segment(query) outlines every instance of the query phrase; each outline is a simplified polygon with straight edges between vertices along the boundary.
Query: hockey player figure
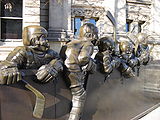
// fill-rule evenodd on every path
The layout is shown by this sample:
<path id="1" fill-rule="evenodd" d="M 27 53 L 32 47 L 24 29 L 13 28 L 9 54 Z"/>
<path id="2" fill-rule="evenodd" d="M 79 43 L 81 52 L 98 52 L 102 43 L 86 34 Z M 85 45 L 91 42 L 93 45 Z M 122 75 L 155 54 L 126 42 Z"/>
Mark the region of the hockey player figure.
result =
<path id="1" fill-rule="evenodd" d="M 55 78 L 58 74 L 58 72 L 62 71 L 63 69 L 62 63 L 60 59 L 58 54 L 54 51 L 50 49 L 49 48 L 49 44 L 46 38 L 47 37 L 47 33 L 46 29 L 40 26 L 36 25 L 32 25 L 24 28 L 23 35 L 23 42 L 24 46 L 16 47 L 8 56 L 4 62 L 3 60 L 0 64 L 1 71 L 0 72 L 1 75 L 0 84 L 12 84 L 22 79 L 22 75 L 20 72 L 21 69 L 38 69 L 38 71 L 36 74 L 38 81 L 42 82 L 43 83 L 47 82 Z"/>
<path id="2" fill-rule="evenodd" d="M 144 33 L 138 33 L 137 35 L 138 43 L 138 47 L 136 52 L 136 56 L 139 58 L 140 64 L 146 65 L 149 61 L 150 59 L 150 52 L 148 44 L 148 35 Z"/>
<path id="3" fill-rule="evenodd" d="M 91 56 L 93 52 L 94 48 L 93 48 L 97 41 L 98 37 L 98 31 L 96 26 L 90 23 L 85 23 L 80 29 L 79 39 L 77 40 L 70 41 L 70 42 L 66 44 L 66 48 L 65 55 L 66 57 L 64 61 L 65 66 L 68 79 L 69 79 L 71 92 L 72 94 L 72 108 L 68 120 L 80 120 L 86 96 L 86 92 L 84 86 L 84 82 L 86 75 L 86 73 L 91 73 L 93 72 L 95 68 L 95 64 L 92 59 Z"/>
<path id="4" fill-rule="evenodd" d="M 137 76 L 139 76 L 139 70 L 141 65 L 147 65 L 150 59 L 150 53 L 152 49 L 154 46 L 153 44 L 152 48 L 149 49 L 148 42 L 148 36 L 150 36 L 144 33 L 138 33 L 137 36 L 137 44 L 139 44 L 135 46 L 138 48 L 135 48 L 135 54 L 139 61 L 138 65 L 137 66 Z"/>
<path id="5" fill-rule="evenodd" d="M 106 74 L 106 78 L 105 79 L 110 75 L 114 68 L 118 68 L 120 64 L 121 61 L 120 60 L 118 57 L 118 56 L 115 55 L 115 46 L 116 48 L 115 42 L 111 39 L 113 38 L 108 37 L 104 37 L 100 39 L 99 38 L 98 47 L 99 50 L 95 57 L 97 64 L 98 70 L 102 73 Z"/>
<path id="6" fill-rule="evenodd" d="M 133 51 L 134 50 L 133 47 L 134 47 L 132 43 L 128 41 L 122 41 L 119 43 L 121 58 L 120 56 L 121 60 L 121 63 L 119 68 L 118 68 L 121 73 L 123 77 L 128 78 L 133 77 L 135 76 L 134 71 L 134 69 L 133 69 L 138 63 L 138 59 L 134 56 Z"/>

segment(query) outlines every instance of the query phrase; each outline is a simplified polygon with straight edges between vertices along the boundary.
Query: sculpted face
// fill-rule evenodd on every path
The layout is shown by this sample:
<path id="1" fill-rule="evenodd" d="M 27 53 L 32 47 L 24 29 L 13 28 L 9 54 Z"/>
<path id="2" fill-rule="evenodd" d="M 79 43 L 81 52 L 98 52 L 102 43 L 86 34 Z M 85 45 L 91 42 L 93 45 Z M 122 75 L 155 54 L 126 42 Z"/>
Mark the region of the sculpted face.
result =
<path id="1" fill-rule="evenodd" d="M 109 50 L 110 52 L 114 52 L 115 50 L 115 43 L 112 38 L 111 38 L 107 36 L 108 37 L 103 37 L 98 40 L 99 41 L 98 45 L 99 51 L 103 52 L 104 51 Z"/>
<path id="2" fill-rule="evenodd" d="M 129 60 L 131 58 L 132 54 L 133 53 L 124 53 L 126 54 L 122 54 L 122 58 L 126 60 Z"/>
<path id="3" fill-rule="evenodd" d="M 35 50 L 44 51 L 44 52 L 48 50 L 49 48 L 49 44 L 48 40 L 47 40 L 45 35 L 41 34 L 43 35 L 37 36 L 35 37 L 37 38 L 33 38 L 31 46 L 32 45 L 33 45 Z"/>
<path id="4" fill-rule="evenodd" d="M 49 49 L 49 44 L 47 39 L 45 38 L 47 38 L 47 34 L 48 34 L 47 30 L 41 26 L 35 25 L 32 25 L 25 27 L 23 31 L 23 43 L 25 46 L 29 46 L 33 48 L 34 50 L 43 51 L 41 52 L 46 51 Z"/>
<path id="5" fill-rule="evenodd" d="M 122 42 L 121 41 L 120 46 L 121 55 L 125 60 L 129 60 L 131 58 L 133 51 L 133 46 L 130 42 L 126 41 Z"/>
<path id="6" fill-rule="evenodd" d="M 96 45 L 98 37 L 98 30 L 96 26 L 94 24 L 90 23 L 86 23 L 82 26 L 81 26 L 80 30 L 79 37 L 84 40 L 90 41 L 95 45 Z"/>
<path id="7" fill-rule="evenodd" d="M 96 27 L 95 27 L 92 34 L 91 40 L 93 44 L 93 45 L 97 45 L 98 35 L 98 31 Z"/>
<path id="8" fill-rule="evenodd" d="M 150 36 L 144 33 L 138 33 L 137 36 L 137 38 L 140 44 L 146 45 L 148 42 L 148 37 Z"/>

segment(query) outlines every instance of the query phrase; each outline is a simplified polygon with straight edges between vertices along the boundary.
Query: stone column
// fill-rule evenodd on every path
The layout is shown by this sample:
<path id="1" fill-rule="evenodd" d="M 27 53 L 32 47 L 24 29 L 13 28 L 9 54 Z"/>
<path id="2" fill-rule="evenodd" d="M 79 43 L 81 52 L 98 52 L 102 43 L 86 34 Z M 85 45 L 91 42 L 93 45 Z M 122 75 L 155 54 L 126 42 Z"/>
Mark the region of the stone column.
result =
<path id="1" fill-rule="evenodd" d="M 51 48 L 52 48 L 58 52 L 59 52 L 59 51 L 61 47 L 61 42 L 64 41 L 64 38 L 71 33 L 71 0 L 50 0 L 49 5 L 49 30 L 48 30 L 49 32 L 48 39 L 50 42 Z"/>
<path id="2" fill-rule="evenodd" d="M 160 24 L 160 16 L 159 12 L 160 6 L 160 1 L 158 0 L 152 0 L 151 17 L 152 15 L 151 19 L 151 23 L 150 28 L 152 32 L 152 33 L 156 34 L 160 34 L 160 26 L 159 28 Z"/>
<path id="3" fill-rule="evenodd" d="M 1 18 L 0 20 L 0 27 L 1 25 Z M 1 30 L 1 26 L 0 28 L 0 32 L 2 32 Z M 1 33 L 0 34 L 0 40 L 1 38 Z M 0 6 L 0 11 L 1 9 L 1 4 Z"/>
<path id="4" fill-rule="evenodd" d="M 114 17 L 115 17 L 117 24 L 117 32 L 120 33 L 124 33 L 125 31 L 126 17 L 126 0 L 108 0 L 104 1 L 104 3 L 106 10 L 110 10 Z"/>
<path id="5" fill-rule="evenodd" d="M 120 34 L 122 34 L 126 32 L 126 0 L 115 0 L 115 13 L 114 14 L 116 18 L 117 24 L 117 32 Z"/>
<path id="6" fill-rule="evenodd" d="M 23 0 L 23 27 L 25 27 L 29 25 L 40 25 L 40 0 L 33 0 L 35 1 L 31 0 L 24 0 L 26 1 Z"/>
<path id="7" fill-rule="evenodd" d="M 152 0 L 151 16 L 150 32 L 152 32 L 149 34 L 152 34 L 152 38 L 151 39 L 152 41 L 157 43 L 157 44 L 153 49 L 151 53 L 152 57 L 153 55 L 153 60 L 160 60 L 160 44 L 159 40 L 160 42 L 160 36 L 159 38 L 160 34 L 160 16 L 159 12 L 160 6 L 160 1 L 158 0 Z"/>
<path id="8" fill-rule="evenodd" d="M 74 18 L 72 16 L 71 21 L 71 30 L 74 31 L 75 24 L 74 23 Z"/>

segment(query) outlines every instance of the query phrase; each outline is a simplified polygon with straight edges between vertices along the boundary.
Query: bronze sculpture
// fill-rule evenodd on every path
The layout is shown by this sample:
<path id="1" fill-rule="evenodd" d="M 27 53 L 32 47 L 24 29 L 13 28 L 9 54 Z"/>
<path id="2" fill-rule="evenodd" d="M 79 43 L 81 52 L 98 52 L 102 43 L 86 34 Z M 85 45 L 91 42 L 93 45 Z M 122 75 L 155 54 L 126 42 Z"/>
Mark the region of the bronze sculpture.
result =
<path id="1" fill-rule="evenodd" d="M 137 68 L 137 76 L 139 76 L 139 69 L 141 65 L 145 65 L 149 62 L 150 58 L 150 54 L 149 50 L 150 51 L 147 40 L 148 36 L 146 34 L 142 33 L 138 33 L 136 37 L 137 37 L 137 41 L 133 42 L 127 41 L 122 41 L 119 43 L 120 51 L 121 64 L 119 68 L 119 69 L 123 76 L 127 78 L 134 77 L 135 75 L 134 71 L 135 72 L 136 71 L 135 68 Z"/>
<path id="2" fill-rule="evenodd" d="M 68 79 L 70 83 L 70 87 L 72 95 L 72 108 L 68 120 L 78 120 L 81 118 L 82 110 L 83 109 L 86 96 L 86 91 L 84 85 L 86 75 L 88 72 L 91 73 L 93 72 L 95 68 L 95 64 L 91 56 L 93 52 L 93 48 L 94 46 L 97 42 L 98 36 L 98 32 L 97 27 L 90 23 L 85 23 L 85 24 L 81 26 L 80 30 L 79 39 L 77 40 L 70 41 L 70 42 L 66 44 L 65 57 L 64 59 L 65 69 Z"/>
<path id="3" fill-rule="evenodd" d="M 126 78 L 134 77 L 135 76 L 133 68 L 137 63 L 137 62 L 139 62 L 134 59 L 133 48 L 133 44 L 131 42 L 127 41 L 123 41 L 119 43 L 120 51 L 121 64 L 119 68 L 118 68 L 122 75 L 123 76 Z"/>
<path id="4" fill-rule="evenodd" d="M 47 33 L 46 29 L 40 26 L 35 25 L 31 25 L 24 28 L 23 35 L 23 42 L 24 46 L 16 47 L 8 56 L 5 61 L 1 62 L 1 80 L 0 84 L 11 84 L 21 80 L 21 74 L 19 70 L 22 69 L 38 69 L 38 71 L 36 75 L 38 80 L 43 83 L 47 82 L 56 77 L 58 73 L 58 72 L 63 70 L 62 63 L 58 54 L 54 51 L 50 49 L 49 48 L 49 44 L 46 38 L 47 37 Z"/>
<path id="5" fill-rule="evenodd" d="M 150 52 L 151 49 L 149 49 L 148 42 L 148 35 L 144 33 L 139 33 L 137 34 L 138 44 L 139 42 L 138 47 L 136 52 L 136 56 L 140 58 L 138 59 L 142 59 L 140 61 L 142 62 L 140 64 L 146 65 L 149 61 L 150 59 L 150 54 L 151 50 Z"/>
<path id="6" fill-rule="evenodd" d="M 150 36 L 144 33 L 139 33 L 136 35 L 137 39 L 137 44 L 139 44 L 134 46 L 136 46 L 135 49 L 135 53 L 139 60 L 140 61 L 137 66 L 137 76 L 139 76 L 139 70 L 141 65 L 147 65 L 150 60 L 150 53 L 154 46 L 153 44 L 152 48 L 149 48 L 148 43 L 148 37 Z"/>
<path id="7" fill-rule="evenodd" d="M 97 65 L 97 69 L 102 73 L 106 74 L 106 78 L 105 79 L 110 75 L 114 68 L 118 68 L 121 62 L 117 55 L 115 53 L 116 51 L 114 50 L 118 50 L 115 48 L 118 47 L 114 44 L 117 44 L 111 39 L 113 38 L 111 38 L 107 36 L 107 37 L 100 38 L 98 41 L 98 48 L 99 50 L 95 57 L 95 58 Z"/>
<path id="8" fill-rule="evenodd" d="M 65 71 L 69 80 L 71 92 L 73 96 L 72 101 L 72 108 L 70 113 L 69 120 L 80 120 L 86 96 L 86 91 L 85 87 L 86 85 L 85 81 L 88 73 L 92 73 L 95 69 L 95 65 L 94 61 L 91 57 L 93 50 L 94 45 L 98 45 L 99 51 L 95 58 L 98 62 L 96 63 L 101 66 L 101 71 L 105 73 L 107 77 L 110 75 L 114 68 L 118 68 L 124 77 L 134 77 L 134 68 L 139 65 L 143 64 L 147 64 L 149 60 L 149 56 L 148 52 L 149 48 L 147 44 L 143 44 L 143 42 L 140 42 L 135 53 L 135 46 L 129 42 L 120 42 L 118 46 L 120 47 L 120 55 L 117 55 L 115 50 L 117 45 L 115 43 L 111 38 L 107 37 L 102 38 L 98 40 L 98 32 L 96 27 L 93 24 L 87 23 L 81 27 L 80 32 L 80 37 L 78 40 L 74 40 L 67 43 L 66 46 L 64 61 Z M 39 26 L 29 26 L 24 29 L 23 40 L 24 46 L 20 47 L 17 47 L 14 51 L 10 53 L 6 60 L 0 63 L 0 68 L 2 69 L 0 72 L 1 76 L 0 81 L 1 79 L 1 84 L 13 84 L 22 79 L 23 76 L 20 71 L 22 69 L 39 69 L 36 75 L 39 82 L 44 83 L 48 82 L 52 79 L 56 78 L 59 72 L 63 70 L 62 63 L 58 54 L 49 48 L 48 40 L 46 40 L 47 32 L 43 27 Z"/>
<path id="9" fill-rule="evenodd" d="M 16 47 L 8 56 L 4 62 L 3 60 L 0 64 L 1 71 L 0 72 L 0 84 L 7 85 L 15 83 L 19 81 L 22 81 L 25 85 L 25 87 L 32 91 L 36 96 L 36 104 L 33 112 L 33 116 L 39 118 L 41 118 L 43 114 L 44 107 L 45 101 L 45 97 L 37 90 L 28 83 L 27 82 L 23 80 L 24 74 L 20 71 L 24 69 L 26 70 L 29 69 L 38 69 L 37 74 L 36 72 L 37 80 L 38 82 L 45 83 L 50 81 L 51 80 L 56 78 L 59 72 L 63 70 L 62 62 L 58 54 L 54 51 L 50 49 L 49 48 L 49 44 L 46 38 L 47 37 L 47 33 L 46 29 L 40 26 L 36 25 L 32 25 L 24 28 L 23 35 L 23 42 L 24 46 Z"/>
<path id="10" fill-rule="evenodd" d="M 144 43 L 144 39 L 141 32 L 140 34 L 139 41 L 142 41 L 141 39 L 143 38 L 143 42 L 138 42 L 138 45 L 136 50 L 136 45 L 129 41 L 122 41 L 118 43 L 119 45 L 115 45 L 117 44 L 109 37 L 104 37 L 98 40 L 98 48 L 99 50 L 95 57 L 98 68 L 98 70 L 104 74 L 106 74 L 105 79 L 110 75 L 114 68 L 117 68 L 120 72 L 123 77 L 127 78 L 134 77 L 135 75 L 135 68 L 138 67 L 143 64 L 147 64 L 149 60 L 149 50 L 148 43 L 147 45 L 145 41 Z M 117 55 L 115 50 L 117 50 L 116 47 L 118 46 L 119 48 L 119 55 Z"/>

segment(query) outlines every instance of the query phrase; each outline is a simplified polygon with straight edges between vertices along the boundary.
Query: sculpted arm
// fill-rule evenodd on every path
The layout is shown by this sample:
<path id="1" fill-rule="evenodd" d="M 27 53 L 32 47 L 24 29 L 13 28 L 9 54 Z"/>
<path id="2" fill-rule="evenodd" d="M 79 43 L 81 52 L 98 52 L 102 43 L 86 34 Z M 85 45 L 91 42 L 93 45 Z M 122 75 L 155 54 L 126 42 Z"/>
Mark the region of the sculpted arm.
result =
<path id="1" fill-rule="evenodd" d="M 83 66 L 87 64 L 90 60 L 91 58 L 92 53 L 93 55 L 93 46 L 91 45 L 87 45 L 83 46 L 80 53 L 78 57 L 78 61 L 81 66 Z"/>
<path id="2" fill-rule="evenodd" d="M 17 65 L 18 68 L 24 68 L 26 63 L 27 52 L 25 48 L 26 47 L 17 47 L 7 56 L 6 60 L 12 62 Z"/>
<path id="3" fill-rule="evenodd" d="M 25 59 L 24 58 L 25 52 L 23 48 L 24 47 L 18 47 L 14 49 L 8 56 L 5 61 L 0 62 L 0 69 L 1 67 L 0 74 L 0 84 L 11 84 L 15 83 L 20 80 L 21 80 L 21 73 L 19 72 L 19 68 L 22 68 L 24 63 L 25 63 Z"/>
<path id="4" fill-rule="evenodd" d="M 63 63 L 58 54 L 59 53 L 54 52 L 53 55 L 53 60 L 50 61 L 49 64 L 42 65 L 38 70 L 36 74 L 37 78 L 40 82 L 45 83 L 51 80 L 56 78 L 57 77 L 59 72 L 63 71 Z"/>
<path id="5" fill-rule="evenodd" d="M 79 48 L 78 50 L 75 46 L 71 45 L 68 45 L 66 51 L 65 52 L 66 58 L 65 63 L 64 63 L 67 68 L 70 72 L 80 72 L 81 71 L 80 66 L 78 59 Z"/>
<path id="6" fill-rule="evenodd" d="M 84 46 L 81 50 L 80 55 L 79 53 L 78 60 L 80 65 L 83 71 L 86 71 L 90 73 L 94 73 L 94 72 L 96 69 L 96 65 L 94 61 L 91 57 L 93 53 L 93 51 L 94 49 L 92 44 L 91 44 Z"/>

